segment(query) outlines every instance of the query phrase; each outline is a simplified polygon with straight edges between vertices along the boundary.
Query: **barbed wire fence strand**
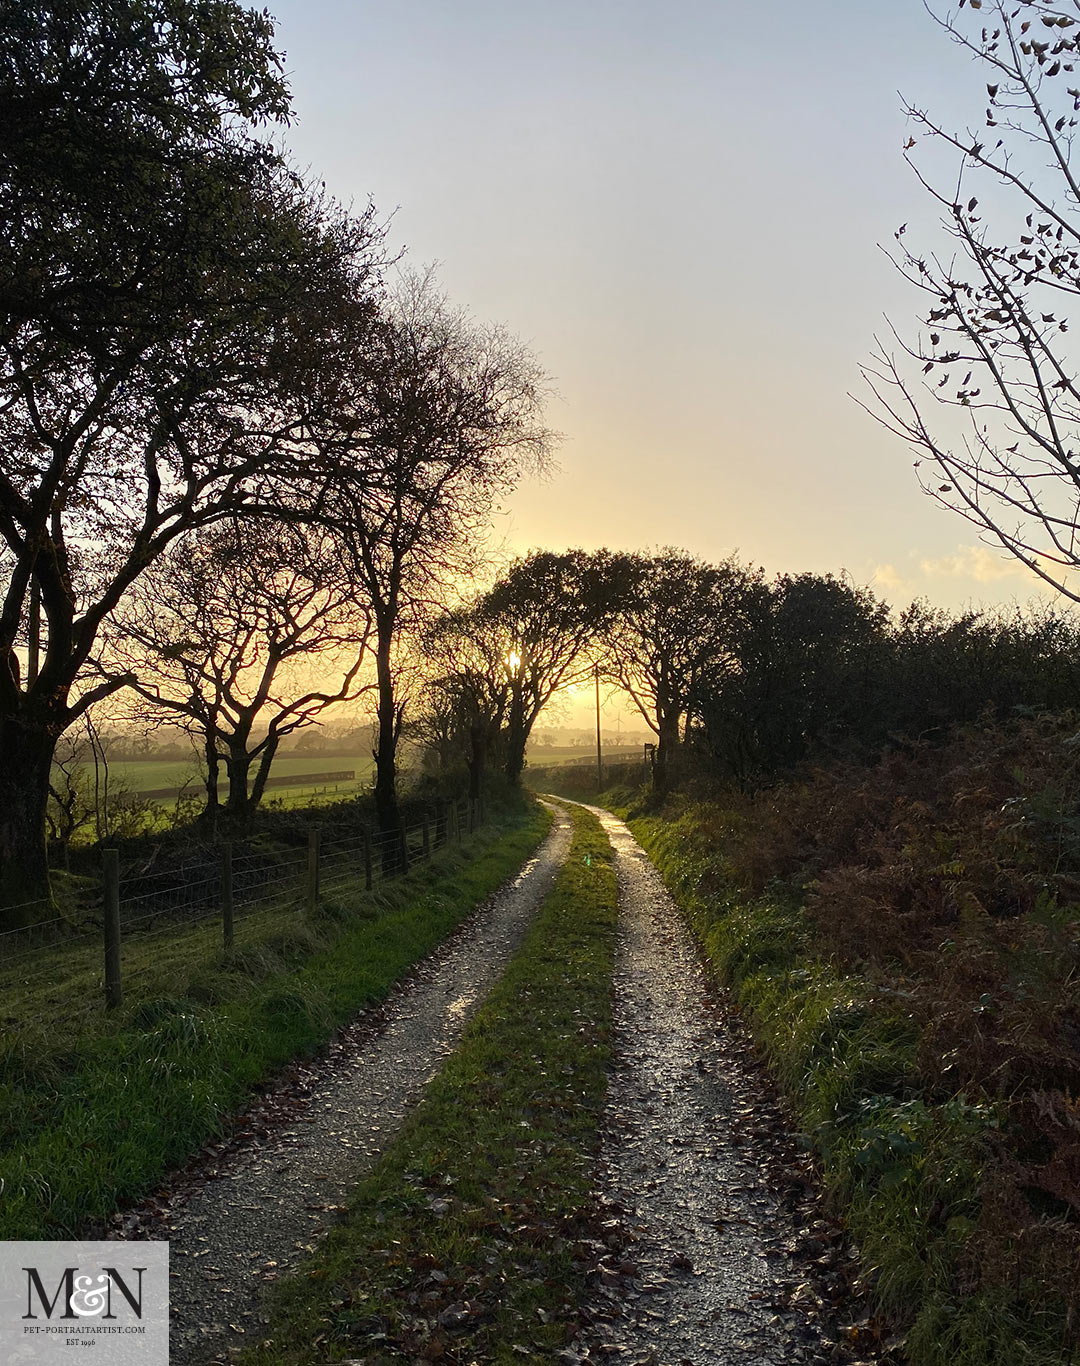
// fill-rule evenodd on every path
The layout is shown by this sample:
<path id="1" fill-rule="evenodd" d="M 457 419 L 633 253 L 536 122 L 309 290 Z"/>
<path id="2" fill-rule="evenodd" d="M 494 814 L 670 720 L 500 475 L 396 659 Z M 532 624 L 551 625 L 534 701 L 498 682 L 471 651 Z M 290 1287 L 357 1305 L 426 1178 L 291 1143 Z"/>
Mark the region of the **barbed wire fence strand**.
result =
<path id="1" fill-rule="evenodd" d="M 118 885 L 121 944 L 171 940 L 178 951 L 198 944 L 203 950 L 222 932 L 226 847 L 230 865 L 231 913 L 223 947 L 235 946 L 228 933 L 242 924 L 247 940 L 274 916 L 296 915 L 328 895 L 368 893 L 463 839 L 484 819 L 483 803 L 469 799 L 442 801 L 420 819 L 387 832 L 364 826 L 343 831 L 331 822 L 313 823 L 307 848 L 298 843 L 271 849 L 237 849 L 220 842 L 191 853 L 179 867 L 128 869 Z M 0 933 L 0 990 L 22 996 L 51 985 L 61 992 L 82 978 L 100 985 L 106 976 L 102 950 L 103 928 L 108 917 L 101 891 L 86 897 L 78 920 L 53 914 Z M 124 978 L 129 984 L 161 973 L 161 966 L 141 957 L 124 965 Z M 39 899 L 6 909 L 21 915 L 51 906 Z"/>

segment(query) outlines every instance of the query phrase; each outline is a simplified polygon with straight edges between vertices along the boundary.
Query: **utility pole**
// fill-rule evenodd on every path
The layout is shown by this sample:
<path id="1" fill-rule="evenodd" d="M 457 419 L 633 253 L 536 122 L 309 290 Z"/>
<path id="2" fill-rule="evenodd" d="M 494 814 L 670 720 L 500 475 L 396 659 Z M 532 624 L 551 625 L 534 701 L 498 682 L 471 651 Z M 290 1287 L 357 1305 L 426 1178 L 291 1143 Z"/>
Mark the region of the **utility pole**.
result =
<path id="1" fill-rule="evenodd" d="M 596 705 L 596 748 L 598 793 L 603 789 L 601 737 L 600 683 L 598 661 L 594 666 L 595 693 Z"/>

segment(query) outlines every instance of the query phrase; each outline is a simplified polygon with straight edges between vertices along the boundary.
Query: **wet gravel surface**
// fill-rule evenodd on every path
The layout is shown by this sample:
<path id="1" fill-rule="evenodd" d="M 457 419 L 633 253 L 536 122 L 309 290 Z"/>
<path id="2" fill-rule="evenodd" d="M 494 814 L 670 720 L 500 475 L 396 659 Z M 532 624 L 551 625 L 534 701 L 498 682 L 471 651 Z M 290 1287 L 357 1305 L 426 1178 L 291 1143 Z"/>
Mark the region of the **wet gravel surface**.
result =
<path id="1" fill-rule="evenodd" d="M 857 1255 L 819 1205 L 809 1161 L 795 1141 L 738 1021 L 708 979 L 695 944 L 659 874 L 621 820 L 596 810 L 616 852 L 622 926 L 615 1001 L 615 1054 L 600 1162 L 599 1195 L 607 1208 L 610 1235 L 592 1278 L 594 1301 L 586 1312 L 586 1329 L 563 1361 L 617 1361 L 626 1366 L 759 1366 L 892 1360 L 861 1300 Z"/>
<path id="2" fill-rule="evenodd" d="M 229 1349 L 257 1339 L 263 1323 L 258 1297 L 263 1286 L 303 1260 L 342 1205 L 358 1175 L 386 1145 L 460 1035 L 464 1021 L 497 980 L 555 878 L 570 845 L 570 820 L 557 809 L 552 832 L 512 884 L 494 896 L 378 1012 L 376 1026 L 347 1031 L 321 1062 L 304 1070 L 303 1085 L 286 1084 L 287 1103 L 275 1106 L 275 1117 L 251 1145 L 230 1147 L 190 1174 L 180 1195 L 127 1215 L 116 1232 L 121 1236 L 168 1236 L 171 1252 L 172 1301 L 171 1362 L 177 1366 L 228 1360 Z"/>

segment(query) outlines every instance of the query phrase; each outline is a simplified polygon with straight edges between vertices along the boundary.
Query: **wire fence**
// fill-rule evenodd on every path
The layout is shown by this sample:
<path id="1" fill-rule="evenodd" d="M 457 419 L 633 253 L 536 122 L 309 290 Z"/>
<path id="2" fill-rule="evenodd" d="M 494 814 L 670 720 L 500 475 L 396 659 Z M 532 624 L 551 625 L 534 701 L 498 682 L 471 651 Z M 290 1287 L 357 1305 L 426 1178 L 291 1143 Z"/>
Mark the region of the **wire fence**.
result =
<path id="1" fill-rule="evenodd" d="M 530 766 L 547 770 L 559 767 L 590 767 L 595 771 L 597 764 L 596 749 L 583 749 L 580 753 L 571 755 L 545 756 L 543 749 L 538 749 L 530 755 Z M 650 760 L 647 747 L 626 745 L 622 747 L 614 747 L 601 752 L 602 769 L 640 767 L 649 766 Z"/>
<path id="2" fill-rule="evenodd" d="M 104 849 L 101 888 L 90 888 L 82 911 L 75 919 L 51 914 L 0 934 L 0 988 L 37 988 L 47 983 L 61 990 L 88 975 L 104 988 L 107 1006 L 121 1004 L 125 972 L 123 947 L 165 935 L 181 940 L 185 934 L 212 934 L 226 951 L 235 947 L 237 921 L 261 920 L 274 912 L 313 912 L 336 893 L 374 890 L 472 832 L 486 815 L 482 799 L 439 802 L 419 819 L 389 831 L 315 824 L 273 842 L 223 843 L 193 849 L 166 869 L 121 867 L 117 849 Z M 46 902 L 34 901 L 12 909 L 23 916 L 51 909 Z"/>

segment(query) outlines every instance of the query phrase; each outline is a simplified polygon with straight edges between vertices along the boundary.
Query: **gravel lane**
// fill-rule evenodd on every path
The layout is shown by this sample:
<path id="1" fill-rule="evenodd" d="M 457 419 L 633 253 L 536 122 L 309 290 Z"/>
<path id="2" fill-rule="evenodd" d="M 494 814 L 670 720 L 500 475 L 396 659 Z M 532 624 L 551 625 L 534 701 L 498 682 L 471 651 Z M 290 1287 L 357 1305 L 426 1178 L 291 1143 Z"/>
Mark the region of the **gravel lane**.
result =
<path id="1" fill-rule="evenodd" d="M 720 1011 L 712 1004 L 703 966 L 691 936 L 655 868 L 622 822 L 605 812 L 595 809 L 615 850 L 622 926 L 615 1001 L 615 1055 L 600 1168 L 600 1196 L 617 1210 L 633 1241 L 618 1275 L 615 1267 L 600 1278 L 586 1359 L 673 1366 L 775 1366 L 851 1359 L 800 1315 L 781 1312 L 777 1301 L 791 1282 L 792 1222 L 754 1153 L 757 1115 L 747 1065 Z"/>
<path id="2" fill-rule="evenodd" d="M 387 1003 L 384 1028 L 359 1051 L 335 1057 L 303 1111 L 265 1143 L 239 1155 L 169 1212 L 167 1222 L 172 1271 L 171 1361 L 177 1366 L 225 1360 L 230 1347 L 251 1342 L 264 1323 L 257 1299 L 262 1286 L 302 1260 L 348 1194 L 361 1170 L 383 1149 L 444 1058 L 454 1048 L 466 1018 L 498 979 L 564 861 L 569 847 L 571 823 L 564 811 L 556 809 L 553 830 L 513 883 L 485 903 L 465 928 Z"/>

